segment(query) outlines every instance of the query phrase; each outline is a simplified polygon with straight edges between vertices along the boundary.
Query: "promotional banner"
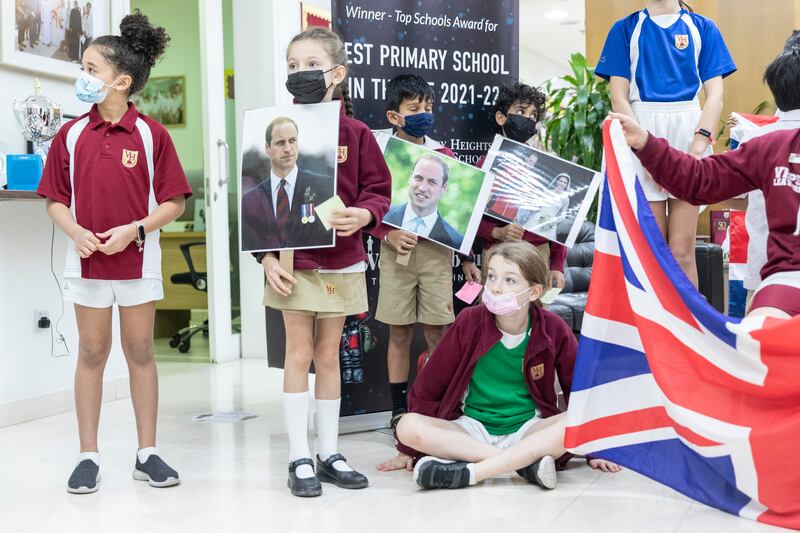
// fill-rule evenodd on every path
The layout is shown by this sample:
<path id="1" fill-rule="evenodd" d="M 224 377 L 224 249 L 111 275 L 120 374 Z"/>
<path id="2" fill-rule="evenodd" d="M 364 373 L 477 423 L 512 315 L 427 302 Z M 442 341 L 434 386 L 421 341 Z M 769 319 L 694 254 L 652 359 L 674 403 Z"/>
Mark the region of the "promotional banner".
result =
<path id="1" fill-rule="evenodd" d="M 332 0 L 333 28 L 343 36 L 349 57 L 349 86 L 356 117 L 376 131 L 390 127 L 386 117 L 385 84 L 396 75 L 411 73 L 421 76 L 432 85 L 436 96 L 435 121 L 430 137 L 451 148 L 462 162 L 473 164 L 489 151 L 495 133 L 489 117 L 501 84 L 518 80 L 519 46 L 519 0 L 346 0 Z M 380 288 L 380 240 L 364 233 L 364 244 L 368 259 L 366 278 L 369 306 L 368 314 L 348 317 L 342 333 L 340 360 L 342 376 L 341 416 L 357 415 L 391 410 L 386 357 L 389 337 L 389 326 L 374 320 Z M 267 307 L 266 316 L 269 366 L 283 367 L 285 335 L 281 313 Z M 414 381 L 418 358 L 425 356 L 426 344 L 419 326 L 412 343 L 409 383 Z M 460 255 L 453 254 L 453 289 L 456 293 L 464 284 Z M 467 304 L 454 297 L 453 307 L 456 314 Z M 480 247 L 476 244 L 473 248 L 476 265 L 481 266 Z"/>
<path id="2" fill-rule="evenodd" d="M 332 0 L 333 26 L 343 37 L 350 61 L 349 68 L 350 93 L 357 117 L 374 129 L 387 128 L 385 93 L 386 82 L 398 75 L 411 73 L 421 76 L 432 85 L 437 99 L 434 108 L 435 122 L 430 137 L 451 148 L 462 161 L 473 164 L 489 150 L 494 133 L 490 115 L 501 85 L 518 80 L 519 48 L 519 0 L 497 0 L 490 2 L 482 0 Z"/>

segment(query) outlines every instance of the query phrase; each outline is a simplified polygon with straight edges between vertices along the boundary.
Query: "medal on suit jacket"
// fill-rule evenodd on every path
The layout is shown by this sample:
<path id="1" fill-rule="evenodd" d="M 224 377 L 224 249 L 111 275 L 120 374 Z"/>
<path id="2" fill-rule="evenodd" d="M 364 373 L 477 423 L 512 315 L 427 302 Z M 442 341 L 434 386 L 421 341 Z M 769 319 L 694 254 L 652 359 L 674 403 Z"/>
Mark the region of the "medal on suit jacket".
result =
<path id="1" fill-rule="evenodd" d="M 309 185 L 304 192 L 304 199 L 305 203 L 301 205 L 301 224 L 313 223 L 316 219 L 314 212 L 314 201 L 316 197 L 316 193 L 312 191 Z"/>
<path id="2" fill-rule="evenodd" d="M 313 223 L 315 221 L 314 208 L 314 203 L 301 204 L 301 224 Z"/>

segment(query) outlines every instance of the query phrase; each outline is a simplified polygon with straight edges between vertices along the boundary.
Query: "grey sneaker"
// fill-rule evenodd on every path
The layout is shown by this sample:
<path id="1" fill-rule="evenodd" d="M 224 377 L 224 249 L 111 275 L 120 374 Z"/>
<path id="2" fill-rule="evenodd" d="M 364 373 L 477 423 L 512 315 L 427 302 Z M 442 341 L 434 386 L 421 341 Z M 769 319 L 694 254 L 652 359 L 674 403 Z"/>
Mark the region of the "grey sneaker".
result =
<path id="1" fill-rule="evenodd" d="M 555 465 L 555 460 L 551 455 L 546 455 L 539 460 L 524 468 L 516 471 L 519 475 L 531 483 L 539 486 L 545 489 L 551 490 L 557 488 L 557 477 Z"/>
<path id="2" fill-rule="evenodd" d="M 158 488 L 168 487 L 180 484 L 180 479 L 178 473 L 170 467 L 157 455 L 150 455 L 145 463 L 141 463 L 137 456 L 135 468 L 132 475 L 135 480 L 144 481 L 148 481 L 150 486 Z"/>
<path id="3" fill-rule="evenodd" d="M 444 488 L 451 489 L 457 489 L 469 486 L 470 473 L 467 467 L 469 463 L 462 461 L 453 461 L 441 459 L 430 456 L 425 456 L 419 460 L 415 466 L 413 473 L 413 479 L 421 488 L 428 489 Z"/>
<path id="4" fill-rule="evenodd" d="M 98 491 L 97 485 L 100 481 L 99 467 L 95 462 L 90 459 L 86 459 L 77 464 L 68 481 L 67 491 L 74 494 L 89 494 Z"/>

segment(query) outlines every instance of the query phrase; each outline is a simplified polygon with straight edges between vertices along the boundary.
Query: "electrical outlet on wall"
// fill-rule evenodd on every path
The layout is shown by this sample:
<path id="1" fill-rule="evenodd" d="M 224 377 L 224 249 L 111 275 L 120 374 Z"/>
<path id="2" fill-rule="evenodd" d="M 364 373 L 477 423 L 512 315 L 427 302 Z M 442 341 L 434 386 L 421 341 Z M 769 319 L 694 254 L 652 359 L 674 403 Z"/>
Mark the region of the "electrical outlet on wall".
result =
<path id="1" fill-rule="evenodd" d="M 34 329 L 37 331 L 43 331 L 49 329 L 51 325 L 48 312 L 46 311 L 34 311 Z"/>

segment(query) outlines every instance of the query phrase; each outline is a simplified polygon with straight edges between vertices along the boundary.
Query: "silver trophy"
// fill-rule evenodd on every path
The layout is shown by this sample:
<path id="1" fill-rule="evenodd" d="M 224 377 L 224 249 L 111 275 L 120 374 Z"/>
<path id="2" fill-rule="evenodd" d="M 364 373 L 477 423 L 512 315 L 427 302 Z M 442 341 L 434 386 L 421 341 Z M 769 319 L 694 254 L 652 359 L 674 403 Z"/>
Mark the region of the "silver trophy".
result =
<path id="1" fill-rule="evenodd" d="M 13 106 L 16 120 L 20 131 L 25 138 L 33 143 L 34 153 L 40 155 L 45 161 L 49 141 L 55 136 L 61 124 L 62 112 L 61 105 L 40 93 L 41 86 L 37 77 L 34 83 L 34 94 L 21 101 L 15 98 Z"/>

